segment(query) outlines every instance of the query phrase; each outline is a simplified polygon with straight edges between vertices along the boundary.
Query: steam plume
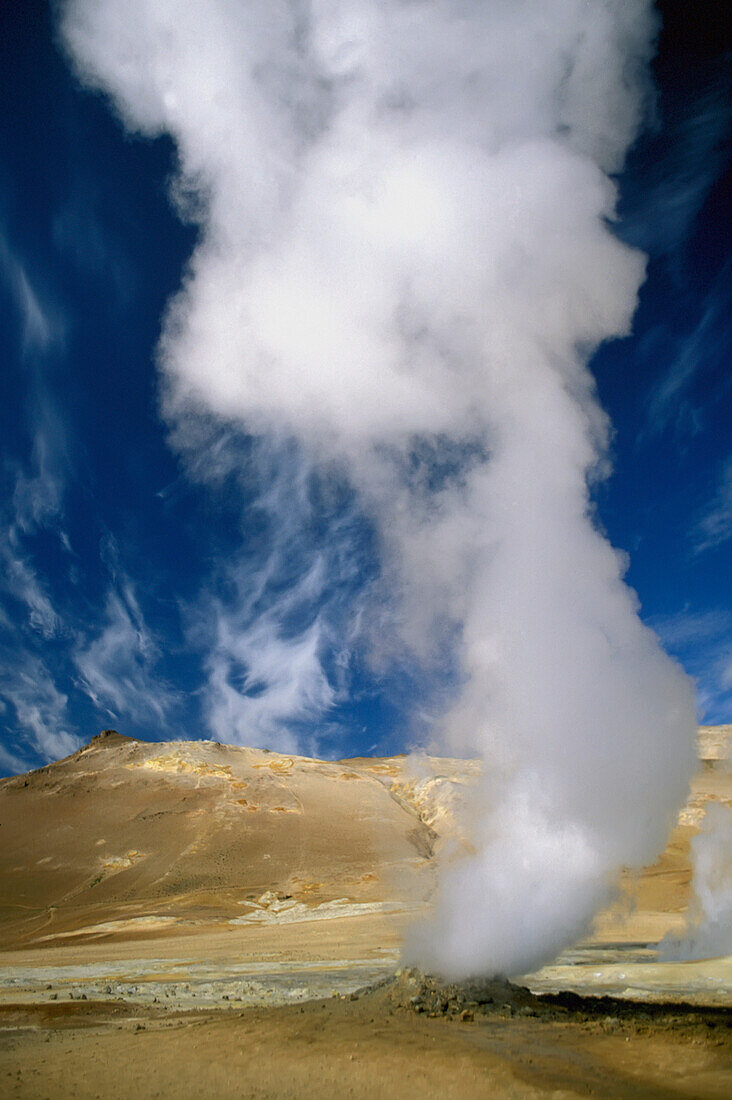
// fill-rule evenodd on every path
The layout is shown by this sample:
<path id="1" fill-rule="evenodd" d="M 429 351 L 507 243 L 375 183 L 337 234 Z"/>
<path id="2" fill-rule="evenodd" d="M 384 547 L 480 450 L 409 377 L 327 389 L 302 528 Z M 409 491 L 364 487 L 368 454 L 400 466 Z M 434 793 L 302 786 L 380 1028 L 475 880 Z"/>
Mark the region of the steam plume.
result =
<path id="1" fill-rule="evenodd" d="M 690 960 L 729 955 L 732 951 L 732 809 L 726 805 L 712 803 L 707 808 L 701 830 L 691 841 L 691 851 L 694 870 L 692 882 L 692 898 L 686 935 L 679 940 L 669 935 L 660 944 L 659 955 L 666 960 Z"/>
<path id="2" fill-rule="evenodd" d="M 653 858 L 685 793 L 693 759 L 693 701 L 688 681 L 638 620 L 635 595 L 623 585 L 624 562 L 593 525 L 587 482 L 604 473 L 608 427 L 585 363 L 599 342 L 628 332 L 645 261 L 611 233 L 617 192 L 611 178 L 642 123 L 655 19 L 648 0 L 249 0 L 70 0 L 62 31 L 83 80 L 109 93 L 128 128 L 147 135 L 172 134 L 181 158 L 174 198 L 204 229 L 182 288 L 169 308 L 159 352 L 171 420 L 197 409 L 239 422 L 249 433 L 295 436 L 310 461 L 345 471 L 381 530 L 384 571 L 401 600 L 401 640 L 417 659 L 454 643 L 463 685 L 442 726 L 443 742 L 455 751 L 483 753 L 492 778 L 474 804 L 476 855 L 444 875 L 433 922 L 415 931 L 410 949 L 422 963 L 456 976 L 480 969 L 515 973 L 545 960 L 586 928 L 623 866 Z"/>

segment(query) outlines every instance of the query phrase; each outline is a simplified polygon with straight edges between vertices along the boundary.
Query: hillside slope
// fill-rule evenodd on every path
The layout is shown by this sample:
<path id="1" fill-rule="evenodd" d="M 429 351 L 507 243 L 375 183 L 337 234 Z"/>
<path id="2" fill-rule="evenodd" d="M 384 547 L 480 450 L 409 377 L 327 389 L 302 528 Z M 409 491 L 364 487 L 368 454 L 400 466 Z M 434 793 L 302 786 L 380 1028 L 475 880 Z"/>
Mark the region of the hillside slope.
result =
<path id="1" fill-rule="evenodd" d="M 72 756 L 31 773 L 0 781 L 0 942 L 7 949 L 194 933 L 200 927 L 277 927 L 375 914 L 408 914 L 428 902 L 440 853 L 460 847 L 457 823 L 461 798 L 480 773 L 479 762 L 407 756 L 329 762 L 207 742 L 146 743 L 106 731 Z M 700 766 L 689 801 L 658 864 L 627 884 L 633 913 L 629 920 L 627 902 L 598 921 L 602 938 L 656 938 L 679 927 L 689 899 L 689 841 L 699 827 L 708 800 L 732 801 L 732 783 L 726 759 L 730 727 L 700 729 Z"/>
<path id="2" fill-rule="evenodd" d="M 321 917 L 421 904 L 431 887 L 436 824 L 444 828 L 449 818 L 450 795 L 477 775 L 476 763 L 403 758 L 354 760 L 334 763 L 206 742 L 146 743 L 106 731 L 72 756 L 31 773 L 0 782 L 0 918 L 3 946 L 27 945 L 80 934 L 160 932 L 182 922 L 218 921 L 287 922 L 316 910 Z"/>

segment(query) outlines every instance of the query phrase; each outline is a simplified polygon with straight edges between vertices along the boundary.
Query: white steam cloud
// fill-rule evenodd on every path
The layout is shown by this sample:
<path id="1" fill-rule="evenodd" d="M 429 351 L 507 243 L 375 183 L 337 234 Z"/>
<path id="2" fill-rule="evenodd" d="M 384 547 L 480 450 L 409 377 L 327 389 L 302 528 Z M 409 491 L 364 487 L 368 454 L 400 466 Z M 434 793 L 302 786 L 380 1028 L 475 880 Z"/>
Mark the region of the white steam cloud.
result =
<path id="1" fill-rule="evenodd" d="M 587 482 L 603 473 L 608 426 L 585 362 L 599 342 L 628 332 L 645 261 L 612 235 L 617 190 L 611 180 L 642 123 L 656 20 L 648 0 L 132 0 L 70 0 L 62 31 L 82 79 L 110 94 L 127 127 L 147 135 L 172 134 L 181 158 L 174 198 L 203 229 L 182 289 L 169 308 L 160 348 L 168 416 L 175 421 L 197 409 L 239 422 L 248 433 L 294 435 L 311 462 L 344 470 L 380 529 L 385 576 L 399 595 L 402 642 L 424 660 L 452 639 L 461 672 L 460 695 L 443 722 L 443 743 L 454 751 L 482 753 L 492 777 L 474 804 L 476 855 L 444 874 L 432 924 L 415 929 L 410 951 L 424 965 L 458 977 L 477 970 L 515 973 L 545 961 L 586 928 L 623 867 L 653 859 L 685 794 L 694 756 L 694 707 L 689 683 L 638 619 L 635 595 L 622 584 L 624 562 L 593 525 Z"/>
<path id="2" fill-rule="evenodd" d="M 714 802 L 707 807 L 701 831 L 691 840 L 692 860 L 694 867 L 689 925 L 686 936 L 679 940 L 669 936 L 661 944 L 659 955 L 666 960 L 695 960 L 732 954 L 732 806 Z"/>

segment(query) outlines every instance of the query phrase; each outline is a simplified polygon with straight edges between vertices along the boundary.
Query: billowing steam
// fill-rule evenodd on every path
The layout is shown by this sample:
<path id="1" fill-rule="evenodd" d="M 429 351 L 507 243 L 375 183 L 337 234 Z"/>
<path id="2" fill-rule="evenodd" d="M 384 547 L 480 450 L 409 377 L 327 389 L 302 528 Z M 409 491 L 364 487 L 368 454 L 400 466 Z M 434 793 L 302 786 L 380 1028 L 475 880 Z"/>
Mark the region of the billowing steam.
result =
<path id="1" fill-rule="evenodd" d="M 128 128 L 149 135 L 170 132 L 180 153 L 175 198 L 203 230 L 182 289 L 169 308 L 159 352 L 171 420 L 199 409 L 239 423 L 249 433 L 296 437 L 310 462 L 345 472 L 381 531 L 384 573 L 397 599 L 402 643 L 425 661 L 451 641 L 462 687 L 441 728 L 445 748 L 484 755 L 490 777 L 473 805 L 475 854 L 444 874 L 432 924 L 415 929 L 409 951 L 425 965 L 455 976 L 479 970 L 516 973 L 545 960 L 585 929 L 623 867 L 653 859 L 685 794 L 693 760 L 694 708 L 689 683 L 638 619 L 635 596 L 621 582 L 625 564 L 594 525 L 587 483 L 604 473 L 608 427 L 585 363 L 599 342 L 628 332 L 645 260 L 614 237 L 615 173 L 642 123 L 656 20 L 648 0 L 126 0 L 71 0 L 64 12 L 63 35 L 83 80 L 110 93 Z"/>
<path id="2" fill-rule="evenodd" d="M 732 954 L 732 807 L 719 803 L 712 803 L 707 807 L 701 830 L 691 841 L 691 851 L 694 870 L 692 885 L 692 898 L 686 935 L 680 939 L 668 935 L 660 946 L 659 955 L 666 960 L 688 960 L 724 956 Z"/>

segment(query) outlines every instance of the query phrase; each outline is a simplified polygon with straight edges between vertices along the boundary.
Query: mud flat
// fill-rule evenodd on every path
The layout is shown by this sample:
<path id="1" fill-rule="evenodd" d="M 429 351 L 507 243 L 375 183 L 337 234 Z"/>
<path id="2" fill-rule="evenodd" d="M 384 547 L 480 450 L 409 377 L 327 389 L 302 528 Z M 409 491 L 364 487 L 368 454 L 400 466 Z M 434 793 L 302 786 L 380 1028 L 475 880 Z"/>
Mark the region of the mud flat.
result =
<path id="1" fill-rule="evenodd" d="M 589 944 L 559 956 L 555 963 L 522 978 L 534 993 L 558 993 L 569 989 L 587 996 L 609 996 L 643 1002 L 660 1002 L 684 1001 L 692 1005 L 730 1007 L 732 1003 L 732 957 L 716 958 L 686 962 L 658 961 L 656 946 L 624 944 L 608 947 Z"/>
<path id="2" fill-rule="evenodd" d="M 0 1005 L 90 1000 L 165 1005 L 172 1009 L 221 1008 L 298 1003 L 304 1000 L 351 992 L 392 975 L 400 963 L 400 926 L 395 917 L 388 921 L 373 916 L 329 921 L 323 928 L 317 920 L 297 927 L 247 929 L 245 933 L 200 929 L 186 938 L 146 939 L 124 942 L 0 952 Z M 638 1002 L 684 1002 L 691 1006 L 732 1008 L 732 957 L 686 962 L 659 962 L 655 944 L 605 944 L 587 943 L 563 954 L 551 965 L 517 979 L 535 993 L 574 992 L 583 996 L 624 998 Z"/>
<path id="3" fill-rule="evenodd" d="M 377 920 L 356 918 L 343 927 L 341 922 L 330 922 L 323 928 L 317 921 L 297 929 L 252 929 L 243 933 L 200 929 L 186 939 L 146 939 L 131 943 L 104 944 L 0 953 L 0 1004 L 41 1004 L 85 1000 L 148 1005 L 159 1004 L 171 1009 L 232 1008 L 255 1004 L 278 1005 L 351 992 L 391 975 L 397 966 L 399 952 L 394 929 L 379 928 Z"/>

